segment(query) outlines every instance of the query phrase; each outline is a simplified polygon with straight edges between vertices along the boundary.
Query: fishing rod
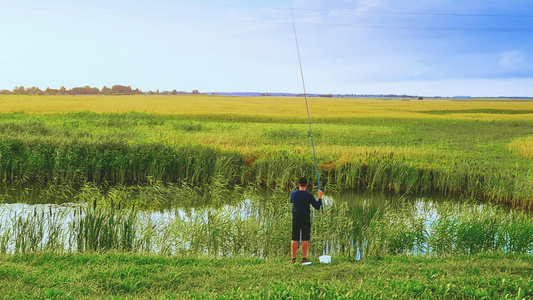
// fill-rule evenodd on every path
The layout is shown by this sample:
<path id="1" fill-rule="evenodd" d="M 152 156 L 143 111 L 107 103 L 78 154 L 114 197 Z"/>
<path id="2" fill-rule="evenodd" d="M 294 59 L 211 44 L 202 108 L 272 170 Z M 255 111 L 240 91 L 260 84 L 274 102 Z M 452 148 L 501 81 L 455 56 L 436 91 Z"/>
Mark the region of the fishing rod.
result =
<path id="1" fill-rule="evenodd" d="M 318 166 L 317 161 L 312 130 L 310 115 L 306 90 L 304 76 L 299 49 L 298 39 L 297 36 L 295 24 L 293 15 L 292 8 L 290 10 L 295 40 L 298 57 L 299 64 L 302 83 L 303 88 L 306 107 L 308 124 L 309 128 L 309 134 L 311 143 L 315 169 L 318 186 L 318 189 L 321 190 Z M 324 206 L 322 203 L 321 210 L 324 214 Z"/>

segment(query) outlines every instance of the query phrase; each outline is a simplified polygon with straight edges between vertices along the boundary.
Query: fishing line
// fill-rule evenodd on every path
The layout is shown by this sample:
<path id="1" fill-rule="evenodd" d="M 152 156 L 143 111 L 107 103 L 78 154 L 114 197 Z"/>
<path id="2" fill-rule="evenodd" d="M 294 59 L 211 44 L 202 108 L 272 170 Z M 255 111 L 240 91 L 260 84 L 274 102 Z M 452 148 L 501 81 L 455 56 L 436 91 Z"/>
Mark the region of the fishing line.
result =
<path id="1" fill-rule="evenodd" d="M 301 77 L 304 95 L 306 107 L 307 115 L 309 130 L 309 134 L 311 142 L 312 149 L 316 174 L 317 181 L 318 185 L 318 189 L 321 190 L 317 161 L 315 149 L 310 116 L 307 95 L 306 90 L 303 70 L 301 60 L 298 41 L 297 36 L 294 19 L 292 11 L 292 7 L 290 11 L 291 13 L 291 17 L 293 28 L 296 46 L 297 51 Z M 322 204 L 321 208 L 324 213 L 324 207 Z"/>

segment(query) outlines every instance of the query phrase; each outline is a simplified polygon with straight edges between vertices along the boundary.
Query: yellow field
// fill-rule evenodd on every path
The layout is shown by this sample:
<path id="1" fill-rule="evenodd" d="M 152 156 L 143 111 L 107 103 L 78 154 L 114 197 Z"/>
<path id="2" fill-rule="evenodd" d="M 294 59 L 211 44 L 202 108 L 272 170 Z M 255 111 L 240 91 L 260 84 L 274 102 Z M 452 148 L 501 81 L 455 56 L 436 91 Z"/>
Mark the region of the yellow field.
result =
<path id="1" fill-rule="evenodd" d="M 87 96 L 37 96 L 15 95 L 0 95 L 0 113 L 24 111 L 33 114 L 43 114 L 80 111 L 107 112 L 141 112 L 176 115 L 251 115 L 269 118 L 306 118 L 304 98 L 290 97 L 241 97 L 194 95 L 162 96 L 156 95 L 136 95 L 114 96 L 95 95 Z M 309 106 L 312 119 L 331 118 L 416 118 L 449 119 L 506 120 L 533 120 L 533 100 L 453 100 L 433 99 L 425 100 L 381 99 L 349 99 L 309 98 Z M 514 113 L 505 113 L 510 110 Z"/>
<path id="2" fill-rule="evenodd" d="M 525 157 L 533 159 L 533 137 L 526 137 L 522 138 L 516 139 L 509 144 L 509 149 L 515 153 L 524 157 Z"/>

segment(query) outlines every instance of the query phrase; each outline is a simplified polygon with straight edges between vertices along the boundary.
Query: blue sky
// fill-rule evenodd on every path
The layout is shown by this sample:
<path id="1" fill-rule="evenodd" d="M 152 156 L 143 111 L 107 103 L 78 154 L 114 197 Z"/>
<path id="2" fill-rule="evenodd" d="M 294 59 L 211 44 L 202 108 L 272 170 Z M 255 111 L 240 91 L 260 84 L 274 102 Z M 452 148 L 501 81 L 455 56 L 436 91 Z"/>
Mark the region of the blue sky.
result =
<path id="1" fill-rule="evenodd" d="M 428 96 L 533 96 L 533 0 L 483 1 L 430 0 L 419 1 L 385 0 L 337 1 L 313 0 L 198 1 L 148 0 L 112 1 L 22 0 L 12 1 L 0 0 L 0 89 L 12 89 L 18 85 L 57 88 L 61 87 L 129 85 L 145 91 L 158 89 L 209 92 L 303 92 L 290 8 L 294 17 L 306 87 L 308 93 L 405 94 Z"/>

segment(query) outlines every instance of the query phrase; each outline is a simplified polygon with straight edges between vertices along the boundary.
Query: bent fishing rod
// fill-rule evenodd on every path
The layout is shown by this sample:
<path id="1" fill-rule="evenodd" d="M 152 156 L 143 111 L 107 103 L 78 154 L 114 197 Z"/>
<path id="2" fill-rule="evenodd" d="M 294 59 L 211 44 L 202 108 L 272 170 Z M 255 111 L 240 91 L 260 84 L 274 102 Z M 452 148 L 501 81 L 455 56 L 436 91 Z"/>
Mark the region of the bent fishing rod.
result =
<path id="1" fill-rule="evenodd" d="M 304 76 L 299 49 L 298 39 L 297 36 L 295 24 L 293 15 L 292 8 L 290 10 L 293 29 L 298 57 L 299 66 L 300 70 L 301 78 L 303 89 L 306 107 L 307 117 L 309 129 L 309 133 L 314 161 L 314 165 L 317 179 L 318 189 L 321 190 L 320 179 L 317 161 L 312 130 L 310 115 L 306 90 Z M 324 206 L 322 203 L 321 210 L 324 214 Z"/>

